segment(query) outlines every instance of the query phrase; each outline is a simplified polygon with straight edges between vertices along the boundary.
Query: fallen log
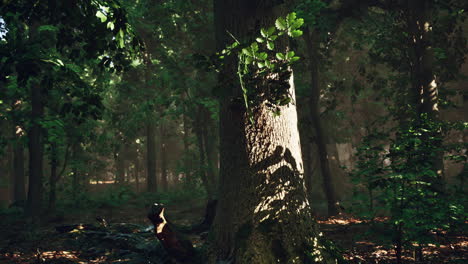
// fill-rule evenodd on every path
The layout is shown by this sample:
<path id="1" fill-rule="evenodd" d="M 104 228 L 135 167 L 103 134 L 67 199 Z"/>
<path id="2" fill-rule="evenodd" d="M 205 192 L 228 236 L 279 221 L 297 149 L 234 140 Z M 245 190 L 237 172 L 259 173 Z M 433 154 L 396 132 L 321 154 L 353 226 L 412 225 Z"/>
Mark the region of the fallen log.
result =
<path id="1" fill-rule="evenodd" d="M 187 239 L 182 236 L 169 222 L 166 218 L 164 214 L 165 209 L 163 205 L 155 203 L 151 207 L 148 213 L 148 218 L 154 226 L 154 231 L 156 236 L 160 241 L 170 256 L 174 259 L 180 262 L 187 262 L 191 260 L 195 257 L 195 251 L 191 242 Z"/>

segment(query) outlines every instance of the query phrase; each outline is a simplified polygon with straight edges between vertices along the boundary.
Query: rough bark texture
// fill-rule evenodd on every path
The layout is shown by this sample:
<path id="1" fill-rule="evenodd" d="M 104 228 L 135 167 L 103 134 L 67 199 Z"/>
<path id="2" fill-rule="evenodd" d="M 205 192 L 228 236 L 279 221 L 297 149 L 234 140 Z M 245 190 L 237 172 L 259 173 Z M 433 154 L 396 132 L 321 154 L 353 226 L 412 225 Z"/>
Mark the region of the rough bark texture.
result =
<path id="1" fill-rule="evenodd" d="M 326 145 L 326 140 L 324 136 L 322 124 L 320 116 L 320 108 L 319 101 L 321 89 L 319 79 L 319 58 L 318 49 L 319 49 L 317 33 L 306 29 L 304 33 L 304 38 L 308 47 L 307 48 L 309 59 L 309 68 L 311 80 L 311 89 L 310 98 L 311 96 L 310 105 L 311 112 L 310 114 L 312 125 L 315 131 L 315 142 L 317 146 L 320 165 L 320 169 L 323 180 L 324 191 L 327 199 L 328 215 L 333 216 L 339 214 L 339 204 L 336 197 L 336 193 L 333 182 L 333 175 L 331 174 Z"/>
<path id="2" fill-rule="evenodd" d="M 236 74 L 236 59 L 230 57 L 221 71 L 220 83 L 225 94 L 221 99 L 220 128 L 220 141 L 221 147 L 220 171 L 221 175 L 218 206 L 212 232 L 212 243 L 218 258 L 222 260 L 229 259 L 234 263 L 310 263 L 314 260 L 319 263 L 336 263 L 333 259 L 319 247 L 318 233 L 312 216 L 304 185 L 302 161 L 295 103 L 281 107 L 281 115 L 275 117 L 264 101 L 253 107 L 252 112 L 255 124 L 250 123 L 241 97 L 239 83 Z M 219 49 L 231 42 L 226 32 L 227 30 L 242 41 L 250 41 L 259 34 L 260 27 L 271 26 L 276 18 L 285 15 L 283 6 L 275 1 L 232 1 L 215 1 L 215 18 Z M 294 86 L 291 74 L 289 91 L 294 99 Z M 309 260 L 307 253 L 314 256 Z"/>

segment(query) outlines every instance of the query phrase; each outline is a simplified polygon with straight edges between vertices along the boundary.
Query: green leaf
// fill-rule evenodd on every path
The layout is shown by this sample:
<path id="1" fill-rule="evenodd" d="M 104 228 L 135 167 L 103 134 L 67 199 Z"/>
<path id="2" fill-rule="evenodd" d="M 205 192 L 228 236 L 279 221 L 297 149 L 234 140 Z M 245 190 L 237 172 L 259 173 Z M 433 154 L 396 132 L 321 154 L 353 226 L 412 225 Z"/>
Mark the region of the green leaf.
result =
<path id="1" fill-rule="evenodd" d="M 250 46 L 254 54 L 257 50 L 258 51 L 259 48 L 257 43 L 255 42 L 250 45 L 252 46 Z"/>
<path id="2" fill-rule="evenodd" d="M 260 43 L 263 43 L 264 41 L 264 39 L 259 37 L 255 39 L 257 40 L 256 41 Z"/>
<path id="3" fill-rule="evenodd" d="M 275 33 L 276 29 L 276 28 L 272 26 L 273 27 L 268 28 L 267 32 L 268 34 L 268 36 L 270 36 Z"/>
<path id="4" fill-rule="evenodd" d="M 295 54 L 295 52 L 294 51 L 291 51 L 287 52 L 287 53 L 285 57 L 285 59 L 291 59 Z"/>
<path id="5" fill-rule="evenodd" d="M 286 18 L 288 24 L 292 24 L 295 21 L 296 17 L 296 13 L 294 12 L 290 13 L 286 16 Z"/>
<path id="6" fill-rule="evenodd" d="M 290 61 L 292 63 L 297 61 L 301 58 L 297 56 L 295 56 L 291 58 Z"/>
<path id="7" fill-rule="evenodd" d="M 257 64 L 259 68 L 261 68 L 265 67 L 265 63 L 263 62 L 258 62 Z"/>
<path id="8" fill-rule="evenodd" d="M 287 24 L 285 20 L 286 19 L 279 17 L 281 18 L 279 18 L 275 21 L 275 25 L 277 29 L 282 31 L 287 29 Z"/>
<path id="9" fill-rule="evenodd" d="M 249 57 L 253 57 L 253 56 L 252 52 L 248 49 L 247 48 L 243 48 L 242 51 L 242 53 L 248 56 Z"/>
<path id="10" fill-rule="evenodd" d="M 96 17 L 100 18 L 100 19 L 102 23 L 106 21 L 107 20 L 107 16 L 101 11 L 100 10 L 96 12 Z"/>
<path id="11" fill-rule="evenodd" d="M 303 31 L 299 30 L 294 30 L 289 32 L 288 31 L 288 35 L 294 38 L 297 37 L 301 36 L 303 33 Z"/>
<path id="12" fill-rule="evenodd" d="M 114 30 L 114 23 L 110 21 L 107 23 L 107 28 L 111 30 Z"/>
<path id="13" fill-rule="evenodd" d="M 291 26 L 292 29 L 297 29 L 301 27 L 304 23 L 304 19 L 300 18 L 296 20 Z"/>
<path id="14" fill-rule="evenodd" d="M 269 50 L 273 50 L 275 47 L 274 43 L 270 41 L 267 42 L 267 47 Z"/>
<path id="15" fill-rule="evenodd" d="M 266 38 L 271 34 L 268 34 L 268 31 L 266 29 L 262 28 L 261 28 L 260 32 L 262 36 L 262 37 Z"/>
<path id="16" fill-rule="evenodd" d="M 266 52 L 262 52 L 258 54 L 257 57 L 261 60 L 266 60 L 268 56 Z"/>
<path id="17" fill-rule="evenodd" d="M 280 60 L 284 60 L 285 59 L 285 55 L 281 53 L 276 53 L 276 58 Z"/>

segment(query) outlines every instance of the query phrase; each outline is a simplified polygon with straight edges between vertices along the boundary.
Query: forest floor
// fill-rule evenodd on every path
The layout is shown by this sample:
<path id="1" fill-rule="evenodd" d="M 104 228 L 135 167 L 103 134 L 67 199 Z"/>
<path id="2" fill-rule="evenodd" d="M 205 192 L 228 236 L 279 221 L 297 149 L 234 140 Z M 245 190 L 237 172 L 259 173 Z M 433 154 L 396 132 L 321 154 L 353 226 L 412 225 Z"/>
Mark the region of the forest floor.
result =
<path id="1" fill-rule="evenodd" d="M 35 227 L 14 215 L 0 215 L 0 264 L 27 263 L 49 263 L 53 264 L 70 263 L 127 263 L 132 264 L 147 263 L 160 264 L 171 263 L 164 255 L 164 251 L 153 234 L 149 229 L 150 223 L 146 218 L 147 208 L 142 208 L 130 203 L 125 206 L 117 208 L 98 208 L 85 212 L 70 212 L 59 217 L 53 217 Z M 385 237 L 385 229 L 380 233 L 370 234 L 370 224 L 348 216 L 342 216 L 330 219 L 325 219 L 318 217 L 321 230 L 325 236 L 335 242 L 343 251 L 345 257 L 349 263 L 365 263 L 374 264 L 395 263 L 394 250 L 378 238 Z M 468 236 L 460 234 L 445 234 L 436 238 L 441 245 L 431 245 L 423 249 L 424 261 L 415 262 L 411 252 L 405 252 L 404 263 L 419 264 L 468 263 Z M 204 204 L 202 200 L 186 202 L 181 202 L 167 206 L 166 214 L 175 224 L 188 226 L 200 222 L 204 212 Z M 80 223 L 97 225 L 96 217 L 105 218 L 110 227 L 106 229 L 75 225 Z M 195 247 L 201 248 L 206 234 L 189 236 Z"/>

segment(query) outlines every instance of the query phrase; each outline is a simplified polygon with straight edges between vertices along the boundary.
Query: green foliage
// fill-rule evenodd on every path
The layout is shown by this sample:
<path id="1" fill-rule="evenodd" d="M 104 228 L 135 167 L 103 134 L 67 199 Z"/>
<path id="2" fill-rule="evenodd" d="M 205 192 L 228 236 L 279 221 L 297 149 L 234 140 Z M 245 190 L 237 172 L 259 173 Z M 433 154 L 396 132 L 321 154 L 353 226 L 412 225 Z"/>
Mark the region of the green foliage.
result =
<path id="1" fill-rule="evenodd" d="M 452 192 L 444 185 L 443 180 L 436 170 L 435 162 L 443 152 L 440 142 L 443 135 L 437 133 L 440 129 L 440 123 L 423 116 L 417 126 L 400 127 L 395 132 L 396 138 L 392 140 L 391 144 L 387 150 L 384 145 L 387 139 L 392 137 L 386 132 L 373 132 L 366 136 L 357 153 L 358 161 L 357 166 L 351 175 L 354 183 L 358 186 L 356 193 L 360 194 L 365 188 L 370 195 L 355 196 L 358 205 L 353 208 L 362 216 L 371 219 L 377 216 L 389 216 L 387 223 L 391 228 L 391 234 L 392 242 L 411 248 L 417 245 L 421 247 L 430 243 L 437 243 L 433 234 L 452 229 L 462 227 L 467 216 L 465 208 L 465 194 L 458 192 Z"/>
<path id="2" fill-rule="evenodd" d="M 252 111 L 252 107 L 266 100 L 268 105 L 275 114 L 279 114 L 279 106 L 283 106 L 289 104 L 292 99 L 288 92 L 289 88 L 290 66 L 301 58 L 295 56 L 295 52 L 284 47 L 285 50 L 278 49 L 275 43 L 280 36 L 287 36 L 293 38 L 301 36 L 303 32 L 299 29 L 304 23 L 303 18 L 297 18 L 296 13 L 293 12 L 284 17 L 276 19 L 274 27 L 264 28 L 260 29 L 260 36 L 256 38 L 254 43 L 249 44 L 245 44 L 238 41 L 235 37 L 231 35 L 235 42 L 220 53 L 219 58 L 224 59 L 226 55 L 234 53 L 238 56 L 238 64 L 237 73 L 242 91 L 245 106 L 249 114 L 250 120 L 253 124 Z M 264 85 L 265 79 L 270 85 Z M 268 89 L 266 91 L 260 88 Z"/>

